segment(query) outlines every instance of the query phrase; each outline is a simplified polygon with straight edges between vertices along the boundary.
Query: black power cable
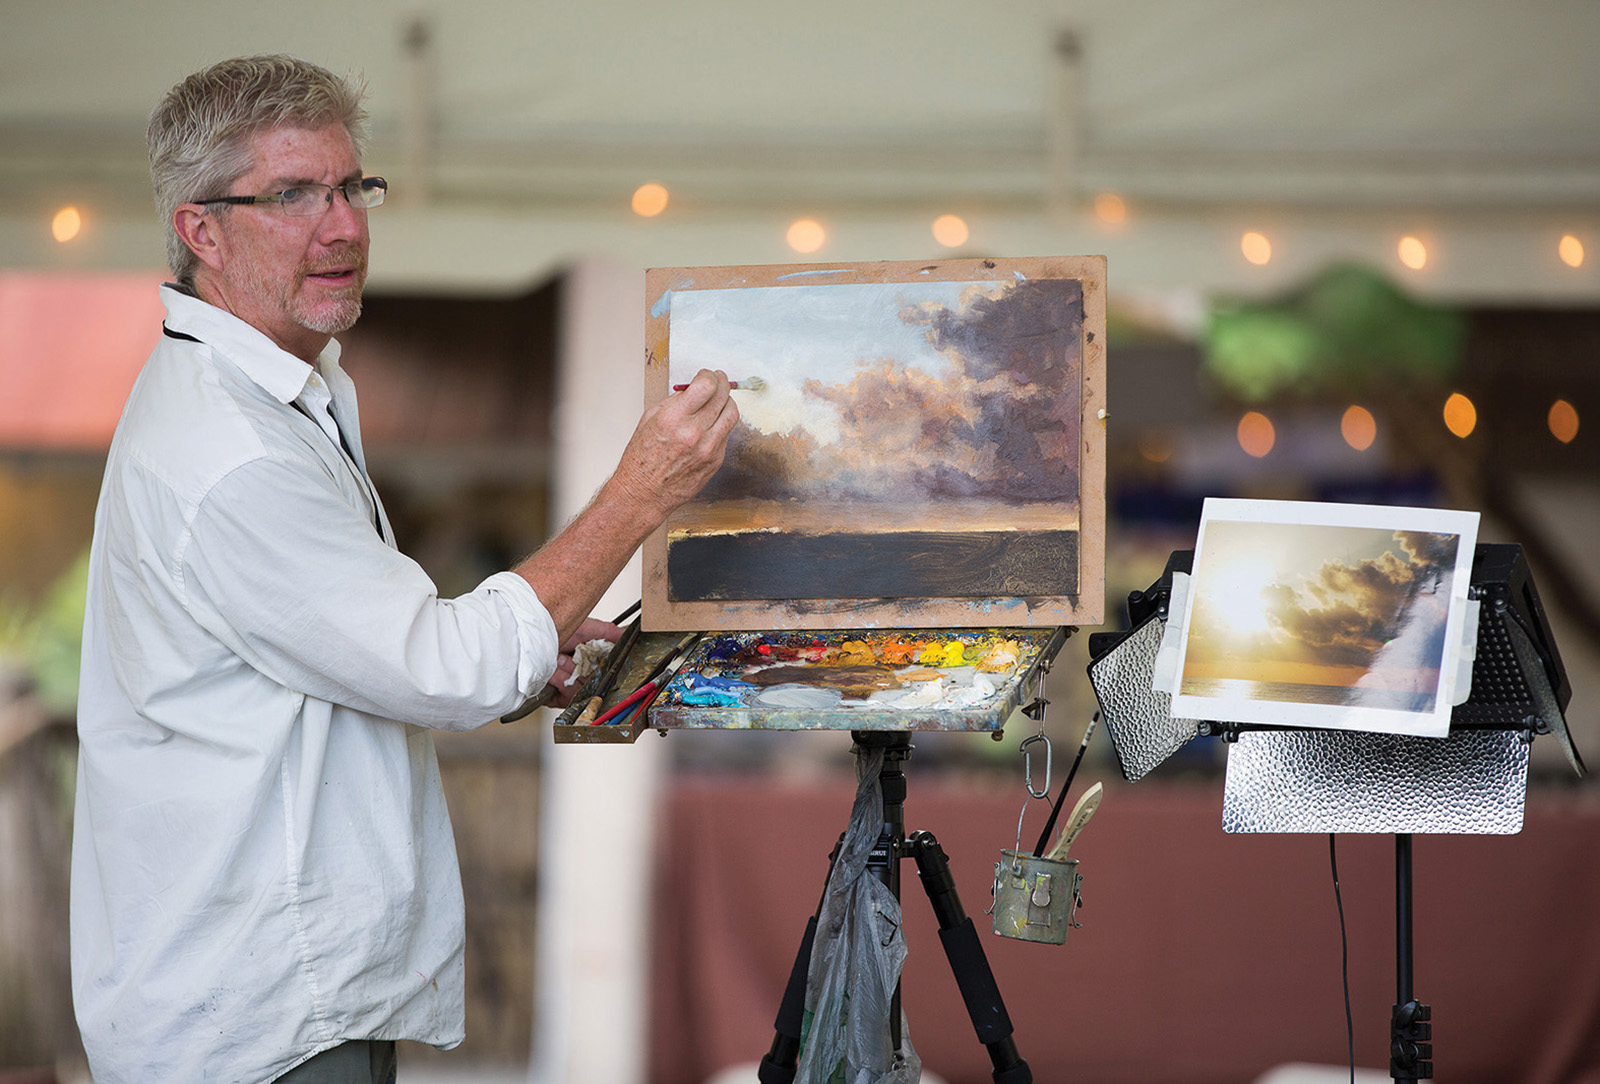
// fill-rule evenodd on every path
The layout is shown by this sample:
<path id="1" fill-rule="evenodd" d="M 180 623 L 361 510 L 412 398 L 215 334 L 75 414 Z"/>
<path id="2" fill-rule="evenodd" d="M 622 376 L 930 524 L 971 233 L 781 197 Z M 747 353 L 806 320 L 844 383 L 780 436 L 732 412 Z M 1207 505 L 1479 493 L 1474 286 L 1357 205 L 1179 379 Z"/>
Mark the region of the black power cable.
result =
<path id="1" fill-rule="evenodd" d="M 1355 1062 L 1353 1044 L 1353 1020 L 1351 1005 L 1348 965 L 1348 943 L 1337 864 L 1336 844 L 1337 834 L 1329 833 L 1330 862 L 1341 936 L 1341 969 L 1343 981 L 1344 1002 L 1347 1025 L 1347 1041 L 1351 1084 L 1355 1083 Z"/>

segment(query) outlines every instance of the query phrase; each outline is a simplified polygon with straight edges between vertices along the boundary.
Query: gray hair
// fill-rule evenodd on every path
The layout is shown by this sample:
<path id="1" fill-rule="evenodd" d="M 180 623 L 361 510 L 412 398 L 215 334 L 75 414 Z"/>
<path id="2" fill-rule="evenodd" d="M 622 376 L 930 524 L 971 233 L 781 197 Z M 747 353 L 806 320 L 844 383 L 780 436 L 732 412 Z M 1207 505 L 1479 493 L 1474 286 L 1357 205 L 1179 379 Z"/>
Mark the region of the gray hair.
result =
<path id="1" fill-rule="evenodd" d="M 167 259 L 177 281 L 191 287 L 198 260 L 173 227 L 174 212 L 181 203 L 226 194 L 227 187 L 254 167 L 249 144 L 258 133 L 286 127 L 316 129 L 340 122 L 350 134 L 359 157 L 367 139 L 367 115 L 363 106 L 364 87 L 339 77 L 317 65 L 285 55 L 263 55 L 225 60 L 195 73 L 173 87 L 151 115 L 146 134 L 156 206 L 164 222 Z"/>

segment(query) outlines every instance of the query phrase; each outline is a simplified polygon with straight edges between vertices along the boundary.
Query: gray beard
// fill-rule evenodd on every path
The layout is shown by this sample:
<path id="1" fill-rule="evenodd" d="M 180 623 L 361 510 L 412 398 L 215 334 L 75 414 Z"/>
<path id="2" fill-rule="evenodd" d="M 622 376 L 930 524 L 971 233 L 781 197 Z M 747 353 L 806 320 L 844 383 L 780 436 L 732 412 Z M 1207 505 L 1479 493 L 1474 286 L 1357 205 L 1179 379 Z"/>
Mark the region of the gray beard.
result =
<path id="1" fill-rule="evenodd" d="M 297 322 L 303 327 L 316 332 L 329 335 L 341 333 L 350 329 L 359 319 L 362 309 L 361 297 L 339 300 L 333 307 L 319 316 L 314 313 L 304 311 L 304 307 L 297 303 L 291 307 L 291 312 Z"/>

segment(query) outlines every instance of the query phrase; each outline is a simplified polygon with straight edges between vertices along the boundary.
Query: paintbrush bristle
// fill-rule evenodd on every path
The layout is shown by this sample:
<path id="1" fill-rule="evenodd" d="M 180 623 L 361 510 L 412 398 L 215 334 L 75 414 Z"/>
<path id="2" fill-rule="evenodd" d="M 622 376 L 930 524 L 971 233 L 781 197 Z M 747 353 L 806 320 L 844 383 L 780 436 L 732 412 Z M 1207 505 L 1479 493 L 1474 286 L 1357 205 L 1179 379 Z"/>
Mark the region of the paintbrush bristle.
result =
<path id="1" fill-rule="evenodd" d="M 743 390 L 747 390 L 755 392 L 762 392 L 766 386 L 765 381 L 758 376 L 751 376 L 734 382 L 734 387 Z"/>

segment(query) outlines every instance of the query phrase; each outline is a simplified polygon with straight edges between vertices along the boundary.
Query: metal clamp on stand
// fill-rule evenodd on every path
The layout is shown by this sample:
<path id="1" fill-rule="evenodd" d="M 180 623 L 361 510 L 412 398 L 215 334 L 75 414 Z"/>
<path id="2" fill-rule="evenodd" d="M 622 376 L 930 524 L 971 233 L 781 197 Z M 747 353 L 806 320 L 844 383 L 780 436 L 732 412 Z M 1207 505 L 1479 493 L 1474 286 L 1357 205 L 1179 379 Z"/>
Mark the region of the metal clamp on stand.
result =
<path id="1" fill-rule="evenodd" d="M 1430 1007 L 1415 1000 L 1411 1000 L 1403 1004 L 1394 1006 L 1391 1027 L 1391 1048 L 1390 1075 L 1393 1080 L 1407 1084 L 1433 1078 Z"/>

